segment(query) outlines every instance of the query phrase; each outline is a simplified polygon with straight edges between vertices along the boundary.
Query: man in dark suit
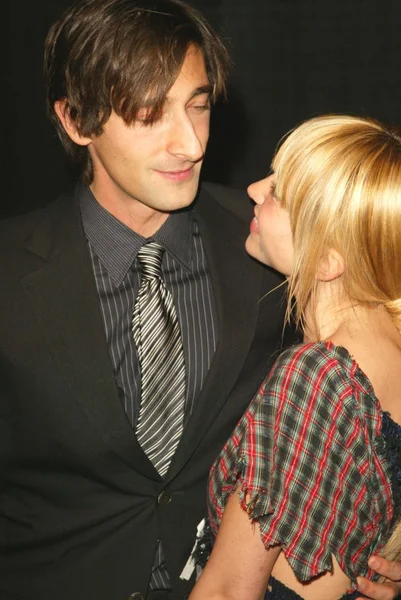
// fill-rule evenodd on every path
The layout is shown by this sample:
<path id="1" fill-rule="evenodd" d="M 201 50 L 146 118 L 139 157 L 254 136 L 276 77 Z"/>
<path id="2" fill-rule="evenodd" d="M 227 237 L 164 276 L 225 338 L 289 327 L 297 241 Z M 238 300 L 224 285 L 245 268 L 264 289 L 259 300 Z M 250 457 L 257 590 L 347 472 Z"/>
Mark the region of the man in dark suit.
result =
<path id="1" fill-rule="evenodd" d="M 142 600 L 184 600 L 193 583 L 180 577 L 192 547 L 198 523 L 204 515 L 208 469 L 252 397 L 281 344 L 283 317 L 279 276 L 248 258 L 243 247 L 252 210 L 243 194 L 212 185 L 199 185 L 199 174 L 208 138 L 210 104 L 225 88 L 228 58 L 222 43 L 199 13 L 177 0 L 85 0 L 69 10 L 49 32 L 45 62 L 50 115 L 69 154 L 82 165 L 82 178 L 75 190 L 44 209 L 0 224 L 2 294 L 0 336 L 1 401 L 0 460 L 1 473 L 0 504 L 0 600 Z M 132 317 L 145 274 L 138 256 L 144 246 L 155 243 L 162 253 L 160 281 L 174 308 L 184 362 L 185 390 L 175 447 L 163 447 L 163 453 L 171 455 L 163 473 L 146 445 L 147 429 L 139 436 L 139 423 L 144 410 L 142 342 L 137 346 Z"/>

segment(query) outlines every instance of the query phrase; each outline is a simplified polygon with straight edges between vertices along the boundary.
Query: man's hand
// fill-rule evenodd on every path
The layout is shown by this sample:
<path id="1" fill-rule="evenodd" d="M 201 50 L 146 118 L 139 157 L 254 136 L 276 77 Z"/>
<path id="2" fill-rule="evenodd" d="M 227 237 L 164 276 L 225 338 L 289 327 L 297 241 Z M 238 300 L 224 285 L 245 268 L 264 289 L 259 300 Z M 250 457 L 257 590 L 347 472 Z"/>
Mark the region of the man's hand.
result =
<path id="1" fill-rule="evenodd" d="M 379 574 L 385 577 L 387 581 L 383 583 L 376 583 L 362 577 L 358 577 L 358 591 L 362 593 L 367 597 L 373 600 L 392 600 L 401 594 L 401 562 L 397 561 L 389 561 L 380 557 L 373 556 L 369 560 L 369 566 Z M 359 598 L 356 600 L 363 600 L 363 598 Z"/>

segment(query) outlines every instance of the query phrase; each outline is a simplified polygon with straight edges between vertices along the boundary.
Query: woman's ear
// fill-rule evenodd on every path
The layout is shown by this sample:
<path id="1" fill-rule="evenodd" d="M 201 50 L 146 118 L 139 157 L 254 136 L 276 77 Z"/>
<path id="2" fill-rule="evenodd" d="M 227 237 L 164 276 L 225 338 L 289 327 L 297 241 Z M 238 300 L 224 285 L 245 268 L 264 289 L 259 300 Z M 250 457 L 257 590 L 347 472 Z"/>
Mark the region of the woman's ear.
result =
<path id="1" fill-rule="evenodd" d="M 317 278 L 320 281 L 326 282 L 331 281 L 341 276 L 344 272 L 344 258 L 338 251 L 334 249 L 330 249 L 325 257 L 321 259 L 320 266 L 318 271 Z"/>
<path id="2" fill-rule="evenodd" d="M 57 100 L 54 105 L 54 109 L 62 125 L 70 139 L 77 144 L 81 146 L 87 146 L 91 142 L 91 138 L 83 136 L 80 134 L 75 123 L 71 118 L 69 112 L 68 101 L 64 98 L 63 99 Z"/>

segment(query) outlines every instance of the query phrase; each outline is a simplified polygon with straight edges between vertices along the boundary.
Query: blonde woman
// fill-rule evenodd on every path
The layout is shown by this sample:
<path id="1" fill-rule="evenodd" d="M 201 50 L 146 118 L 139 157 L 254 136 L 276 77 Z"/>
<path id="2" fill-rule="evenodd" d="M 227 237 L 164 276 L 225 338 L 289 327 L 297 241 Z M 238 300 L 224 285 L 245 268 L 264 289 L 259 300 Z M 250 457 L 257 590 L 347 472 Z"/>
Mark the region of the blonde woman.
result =
<path id="1" fill-rule="evenodd" d="M 250 186 L 248 192 L 257 205 L 245 248 L 252 256 L 284 274 L 288 280 L 288 319 L 293 317 L 304 332 L 304 343 L 284 350 L 213 466 L 209 481 L 209 525 L 216 538 L 212 554 L 189 600 L 240 600 L 281 599 L 331 600 L 357 598 L 357 576 L 374 577 L 367 565 L 370 554 L 384 553 L 396 560 L 401 529 L 397 527 L 401 505 L 401 137 L 373 120 L 335 115 L 310 119 L 288 134 L 272 162 L 273 175 Z"/>

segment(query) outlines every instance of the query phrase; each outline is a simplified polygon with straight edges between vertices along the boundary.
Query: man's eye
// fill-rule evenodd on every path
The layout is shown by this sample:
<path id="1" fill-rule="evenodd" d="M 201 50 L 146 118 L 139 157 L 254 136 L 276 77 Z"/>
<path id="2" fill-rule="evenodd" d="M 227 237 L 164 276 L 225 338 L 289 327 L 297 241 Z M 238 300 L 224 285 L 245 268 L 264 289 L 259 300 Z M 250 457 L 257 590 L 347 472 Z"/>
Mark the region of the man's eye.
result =
<path id="1" fill-rule="evenodd" d="M 204 112 L 211 110 L 209 109 L 211 108 L 209 103 L 205 104 L 199 105 L 194 105 L 193 107 L 196 111 L 201 113 Z"/>

